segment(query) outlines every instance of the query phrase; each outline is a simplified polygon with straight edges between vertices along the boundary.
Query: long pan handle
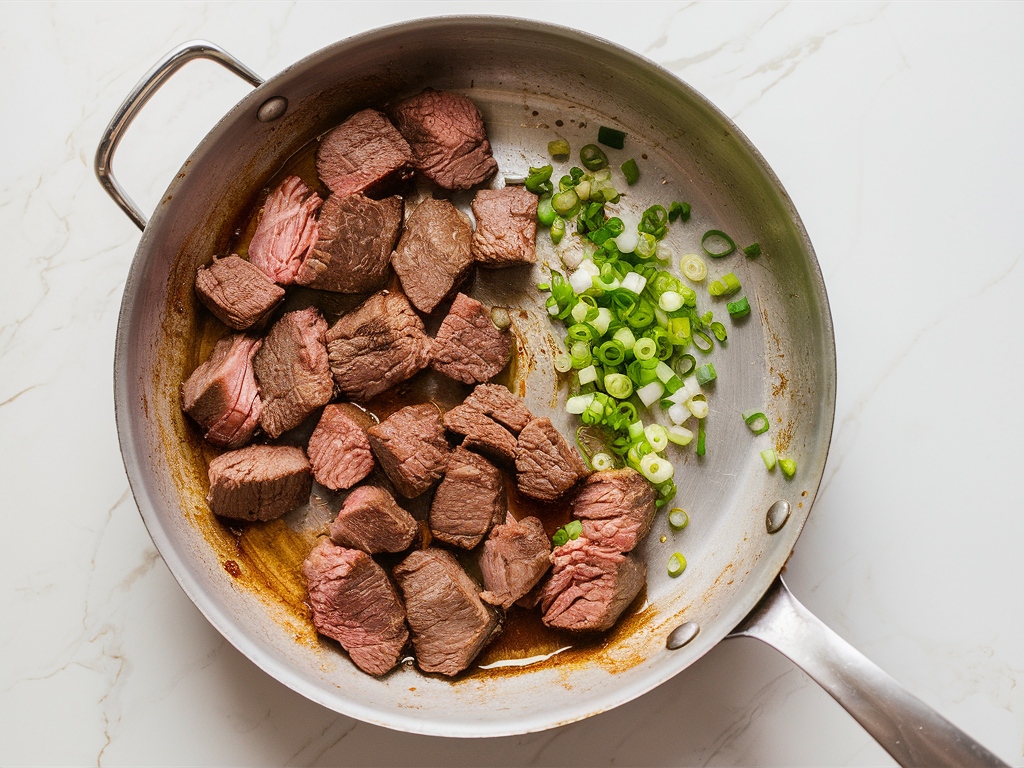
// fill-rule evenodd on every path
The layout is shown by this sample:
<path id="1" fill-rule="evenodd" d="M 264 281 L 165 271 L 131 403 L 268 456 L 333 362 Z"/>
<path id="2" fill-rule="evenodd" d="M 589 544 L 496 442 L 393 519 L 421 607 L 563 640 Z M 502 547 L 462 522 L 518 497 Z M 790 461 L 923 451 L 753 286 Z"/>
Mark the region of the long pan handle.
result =
<path id="1" fill-rule="evenodd" d="M 845 641 L 797 601 L 779 575 L 757 606 L 729 636 L 745 636 L 759 639 L 788 657 L 820 685 L 864 727 L 901 766 L 1007 766 L 1004 762 L 925 704 Z"/>
<path id="2" fill-rule="evenodd" d="M 94 170 L 101 185 L 118 205 L 141 230 L 147 225 L 147 218 L 140 208 L 127 194 L 115 177 L 111 165 L 117 147 L 131 123 L 156 91 L 183 65 L 196 58 L 203 58 L 217 62 L 254 86 L 259 86 L 264 82 L 258 75 L 217 45 L 204 40 L 195 40 L 179 45 L 162 58 L 135 86 L 114 115 L 101 138 L 94 161 Z"/>

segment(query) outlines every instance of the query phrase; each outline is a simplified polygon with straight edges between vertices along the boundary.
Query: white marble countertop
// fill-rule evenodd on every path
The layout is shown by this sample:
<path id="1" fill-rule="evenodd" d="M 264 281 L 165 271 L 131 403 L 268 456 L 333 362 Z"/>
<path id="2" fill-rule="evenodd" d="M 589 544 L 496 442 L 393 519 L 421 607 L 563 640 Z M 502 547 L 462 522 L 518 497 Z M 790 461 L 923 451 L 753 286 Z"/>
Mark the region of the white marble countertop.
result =
<path id="1" fill-rule="evenodd" d="M 1024 595 L 1021 418 L 1023 269 L 1024 153 L 1021 141 L 1024 114 L 1023 3 L 373 3 L 100 3 L 0 4 L 0 71 L 5 85 L 4 158 L 0 170 L 0 264 L 0 472 L 5 530 L 0 539 L 0 764 L 23 765 L 889 765 L 892 760 L 846 713 L 790 662 L 753 640 L 726 640 L 684 673 L 628 705 L 573 725 L 520 737 L 463 741 L 407 735 L 360 723 L 309 702 L 265 674 L 222 639 L 181 591 L 153 547 L 129 491 L 115 433 L 111 372 L 118 306 L 140 233 L 101 191 L 91 168 L 99 135 L 133 84 L 165 51 L 190 38 L 218 42 L 266 78 L 328 43 L 388 22 L 449 13 L 495 13 L 571 24 L 630 48 L 676 73 L 726 112 L 762 152 L 792 196 L 815 246 L 829 293 L 838 353 L 838 398 L 832 447 L 818 500 L 787 569 L 788 584 L 814 613 L 930 705 L 1013 765 L 1024 765 Z M 118 154 L 119 179 L 149 211 L 198 140 L 248 89 L 218 67 L 188 66 L 148 107 Z"/>

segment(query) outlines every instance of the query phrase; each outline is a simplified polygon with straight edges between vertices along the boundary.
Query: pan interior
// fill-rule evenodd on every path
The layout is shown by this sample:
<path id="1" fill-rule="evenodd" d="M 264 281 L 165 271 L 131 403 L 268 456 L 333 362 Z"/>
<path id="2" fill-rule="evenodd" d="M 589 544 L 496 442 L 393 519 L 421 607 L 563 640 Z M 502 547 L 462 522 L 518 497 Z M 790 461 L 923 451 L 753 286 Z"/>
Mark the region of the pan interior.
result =
<path id="1" fill-rule="evenodd" d="M 792 550 L 817 491 L 831 434 L 835 389 L 835 357 L 827 300 L 813 251 L 790 200 L 760 155 L 725 117 L 685 84 L 629 52 L 570 30 L 511 19 L 457 17 L 419 21 L 369 33 L 324 49 L 273 78 L 234 108 L 203 141 L 169 189 L 145 232 L 129 276 L 119 325 L 115 378 L 119 434 L 133 493 L 156 545 L 186 593 L 232 643 L 278 680 L 327 707 L 384 726 L 444 736 L 493 736 L 539 730 L 595 714 L 634 698 L 689 665 L 722 638 L 755 604 Z M 204 318 L 192 291 L 195 269 L 226 249 L 242 212 L 258 204 L 263 190 L 300 148 L 359 108 L 379 106 L 428 86 L 466 94 L 482 110 L 502 177 L 548 162 L 547 142 L 561 136 L 576 149 L 595 140 L 599 125 L 620 128 L 629 136 L 624 151 L 609 153 L 615 165 L 633 156 L 642 174 L 618 207 L 637 218 L 647 206 L 686 200 L 694 210 L 689 223 L 672 227 L 667 242 L 678 255 L 700 251 L 701 234 L 710 229 L 726 230 L 741 246 L 758 241 L 763 253 L 752 260 L 739 253 L 709 263 L 709 279 L 733 271 L 754 309 L 744 321 L 728 320 L 723 302 L 699 298 L 729 329 L 728 345 L 711 355 L 719 380 L 709 391 L 706 456 L 698 459 L 690 446 L 676 457 L 677 504 L 691 515 L 689 528 L 673 534 L 662 514 L 641 551 L 648 565 L 646 604 L 585 654 L 558 654 L 540 664 L 498 666 L 451 681 L 423 675 L 406 665 L 380 680 L 359 672 L 335 645 L 317 640 L 305 618 L 301 590 L 265 562 L 267 553 L 239 552 L 238 540 L 207 512 L 204 451 L 181 414 L 178 387 L 202 358 Z M 554 329 L 534 285 L 547 279 L 545 266 L 560 267 L 560 257 L 543 231 L 538 233 L 538 266 L 531 272 L 507 270 L 481 273 L 470 292 L 486 303 L 513 306 L 520 359 L 509 383 L 523 392 L 535 414 L 549 416 L 570 437 L 576 426 L 559 410 L 565 396 L 550 368 Z M 325 521 L 316 504 L 287 516 L 267 548 L 307 548 Z M 765 470 L 758 453 L 771 446 L 800 467 L 792 481 Z M 698 638 L 678 651 L 665 649 L 667 633 L 686 620 L 700 624 Z M 781 531 L 768 535 L 764 513 L 779 498 L 790 502 L 794 513 Z M 291 110 L 275 123 L 260 123 L 255 112 L 271 96 L 286 96 Z M 768 414 L 771 430 L 753 437 L 738 414 L 751 408 Z M 690 564 L 681 578 L 668 578 L 666 560 L 679 550 Z M 226 563 L 237 559 L 246 567 L 240 580 Z M 469 195 L 454 200 L 468 212 Z M 556 164 L 556 178 L 573 163 Z"/>

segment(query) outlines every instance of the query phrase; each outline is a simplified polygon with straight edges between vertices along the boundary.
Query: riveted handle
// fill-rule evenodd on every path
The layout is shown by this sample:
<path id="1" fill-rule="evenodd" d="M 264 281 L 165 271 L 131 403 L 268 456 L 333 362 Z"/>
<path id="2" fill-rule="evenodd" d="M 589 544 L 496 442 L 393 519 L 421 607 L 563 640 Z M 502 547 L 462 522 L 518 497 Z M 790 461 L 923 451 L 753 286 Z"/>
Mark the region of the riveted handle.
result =
<path id="1" fill-rule="evenodd" d="M 217 45 L 203 40 L 193 40 L 180 45 L 163 57 L 135 86 L 119 108 L 105 130 L 95 156 L 94 169 L 100 184 L 123 211 L 141 229 L 145 228 L 148 218 L 127 194 L 115 178 L 111 165 L 114 153 L 129 126 L 154 93 L 183 65 L 196 58 L 205 58 L 219 63 L 255 87 L 262 85 L 263 81 L 258 75 Z"/>
<path id="2" fill-rule="evenodd" d="M 755 608 L 728 637 L 746 636 L 759 639 L 789 658 L 821 686 L 862 725 L 901 766 L 1007 766 L 1002 760 L 925 704 L 819 620 L 797 601 L 779 575 Z"/>

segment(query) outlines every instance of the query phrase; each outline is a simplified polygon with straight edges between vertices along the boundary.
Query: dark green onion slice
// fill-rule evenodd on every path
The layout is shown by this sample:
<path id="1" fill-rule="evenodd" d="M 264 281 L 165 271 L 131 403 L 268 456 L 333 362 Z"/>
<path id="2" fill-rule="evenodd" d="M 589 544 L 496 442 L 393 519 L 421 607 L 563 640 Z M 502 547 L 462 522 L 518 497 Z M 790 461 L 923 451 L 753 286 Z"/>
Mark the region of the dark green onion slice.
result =
<path id="1" fill-rule="evenodd" d="M 623 149 L 626 136 L 624 132 L 604 126 L 600 126 L 598 132 L 598 142 L 616 149 Z"/>
<path id="2" fill-rule="evenodd" d="M 564 216 L 571 217 L 579 209 L 580 202 L 575 190 L 571 189 L 566 191 L 558 193 L 552 197 L 551 202 L 552 207 L 556 213 Z"/>
<path id="3" fill-rule="evenodd" d="M 796 472 L 797 466 L 795 461 L 790 459 L 779 459 L 778 464 L 784 475 L 788 478 L 792 478 Z"/>
<path id="4" fill-rule="evenodd" d="M 553 166 L 549 164 L 538 168 L 531 167 L 525 182 L 526 189 L 536 194 L 540 194 L 544 192 L 549 192 L 553 188 L 549 181 L 553 170 Z"/>
<path id="5" fill-rule="evenodd" d="M 705 456 L 705 419 L 700 419 L 698 422 L 698 428 L 696 452 L 700 456 Z"/>
<path id="6" fill-rule="evenodd" d="M 697 366 L 696 360 L 693 355 L 685 354 L 676 361 L 676 373 L 681 378 L 685 378 L 694 372 Z M 682 367 L 682 363 L 688 363 L 688 366 Z"/>
<path id="7" fill-rule="evenodd" d="M 682 574 L 686 567 L 686 561 L 683 555 L 679 552 L 675 553 L 669 558 L 667 567 L 668 575 L 673 578 L 677 577 Z"/>
<path id="8" fill-rule="evenodd" d="M 727 333 L 725 327 L 722 323 L 716 321 L 710 324 L 710 329 L 720 343 L 727 340 Z"/>
<path id="9" fill-rule="evenodd" d="M 746 297 L 742 297 L 738 302 L 732 302 L 727 304 L 727 309 L 732 317 L 737 318 L 745 316 L 750 313 L 750 308 L 748 300 Z"/>
<path id="10" fill-rule="evenodd" d="M 708 230 L 702 237 L 701 242 L 704 252 L 710 256 L 716 258 L 720 258 L 729 255 L 736 249 L 736 244 L 727 234 L 719 230 Z M 716 238 L 724 240 L 728 246 L 727 250 L 715 251 L 709 250 L 708 241 Z"/>
<path id="11" fill-rule="evenodd" d="M 561 138 L 548 143 L 547 149 L 550 155 L 555 156 L 568 156 L 571 152 L 569 142 Z"/>
<path id="12" fill-rule="evenodd" d="M 692 338 L 694 346 L 700 351 L 705 354 L 710 353 L 714 347 L 714 343 L 706 333 L 700 330 L 697 330 L 693 332 Z M 698 342 L 698 339 L 700 339 L 705 346 Z"/>
<path id="13" fill-rule="evenodd" d="M 566 230 L 566 220 L 560 216 L 556 216 L 550 227 L 550 235 L 553 244 L 557 245 L 564 237 Z"/>
<path id="14" fill-rule="evenodd" d="M 741 414 L 744 421 L 753 433 L 757 435 L 764 434 L 769 428 L 769 422 L 765 414 L 761 412 L 752 412 L 748 411 Z"/>
<path id="15" fill-rule="evenodd" d="M 691 210 L 690 204 L 686 203 L 672 202 L 669 208 L 669 222 L 674 222 L 678 219 L 680 219 L 684 222 L 688 220 L 690 216 Z"/>
<path id="16" fill-rule="evenodd" d="M 550 227 L 557 216 L 557 214 L 552 206 L 552 197 L 551 193 L 545 193 L 539 196 L 538 202 L 537 215 L 538 222 L 544 226 Z"/>
<path id="17" fill-rule="evenodd" d="M 604 152 L 595 144 L 588 144 L 580 149 L 580 159 L 583 166 L 588 170 L 595 171 L 606 167 L 608 163 L 608 159 Z"/>
<path id="18" fill-rule="evenodd" d="M 683 529 L 688 525 L 689 519 L 687 514 L 683 509 L 676 507 L 669 512 L 668 519 L 670 525 L 672 529 L 678 531 Z"/>
<path id="19" fill-rule="evenodd" d="M 696 370 L 695 375 L 698 384 L 703 386 L 717 378 L 716 372 L 712 363 L 708 363 L 700 366 Z"/>
<path id="20" fill-rule="evenodd" d="M 730 272 L 710 284 L 708 289 L 710 296 L 726 296 L 731 295 L 737 292 L 741 289 L 741 285 L 735 274 Z"/>
<path id="21" fill-rule="evenodd" d="M 620 168 L 628 184 L 632 185 L 639 180 L 640 173 L 635 159 L 631 158 L 621 165 Z"/>
<path id="22" fill-rule="evenodd" d="M 755 243 L 743 248 L 744 253 L 749 257 L 753 258 L 761 254 L 761 248 L 759 243 Z"/>

